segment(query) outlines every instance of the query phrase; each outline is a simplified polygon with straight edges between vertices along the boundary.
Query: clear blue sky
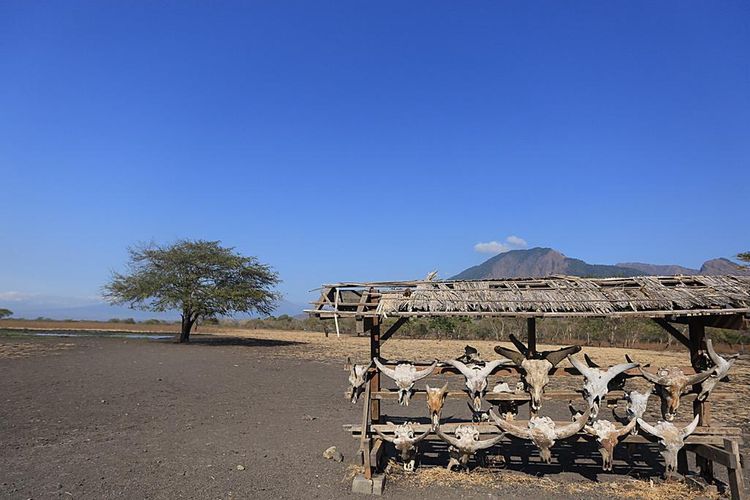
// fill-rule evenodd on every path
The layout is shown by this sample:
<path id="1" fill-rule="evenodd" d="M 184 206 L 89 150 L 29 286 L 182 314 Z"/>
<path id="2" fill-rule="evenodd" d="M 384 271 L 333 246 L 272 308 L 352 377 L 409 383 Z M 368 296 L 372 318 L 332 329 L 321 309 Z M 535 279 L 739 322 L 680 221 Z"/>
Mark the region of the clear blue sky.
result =
<path id="1" fill-rule="evenodd" d="M 275 266 L 284 280 L 282 290 L 291 301 L 303 302 L 319 283 L 347 279 L 411 279 L 437 268 L 443 278 L 490 257 L 473 246 L 516 236 L 531 246 L 549 246 L 594 263 L 641 261 L 699 266 L 706 259 L 749 250 L 748 205 L 750 185 L 750 2 L 283 2 L 31 2 L 0 2 L 0 290 L 75 296 L 96 295 L 112 269 L 122 269 L 128 244 L 151 240 L 166 242 L 182 237 L 216 239 Z"/>

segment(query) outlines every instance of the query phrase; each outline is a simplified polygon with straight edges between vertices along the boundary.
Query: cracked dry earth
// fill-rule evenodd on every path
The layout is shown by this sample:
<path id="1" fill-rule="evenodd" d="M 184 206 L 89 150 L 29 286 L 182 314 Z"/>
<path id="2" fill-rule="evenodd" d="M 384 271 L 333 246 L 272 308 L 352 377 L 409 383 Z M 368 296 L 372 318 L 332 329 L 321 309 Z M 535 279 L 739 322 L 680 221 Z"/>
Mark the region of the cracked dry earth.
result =
<path id="1" fill-rule="evenodd" d="M 88 337 L 62 338 L 0 337 L 0 497 L 5 498 L 338 498 L 350 496 L 352 461 L 357 443 L 341 426 L 361 419 L 361 404 L 352 405 L 342 397 L 347 381 L 341 362 L 347 353 L 362 360 L 367 354 L 366 339 L 329 337 L 301 332 L 256 331 L 219 337 L 197 336 L 191 346 L 159 341 Z M 633 478 L 633 470 L 622 461 L 616 463 L 615 474 L 591 474 L 598 462 L 593 461 L 582 471 L 557 464 L 542 479 L 534 476 L 543 471 L 520 464 L 511 471 L 478 469 L 470 474 L 445 474 L 437 467 L 409 475 L 394 470 L 385 495 L 396 499 L 422 494 L 428 487 L 433 498 L 497 498 L 553 494 L 561 498 L 679 498 L 695 496 L 681 484 L 654 484 Z M 461 353 L 464 342 L 397 340 L 384 345 L 384 356 L 426 359 Z M 424 403 L 418 400 L 404 412 L 394 405 L 385 409 L 386 413 L 422 416 Z M 440 466 L 445 451 L 437 445 L 426 450 L 425 464 Z M 444 416 L 466 417 L 466 401 L 449 401 Z M 333 444 L 346 456 L 344 464 L 323 459 L 321 452 Z M 617 350 L 600 349 L 603 363 L 623 359 Z M 493 343 L 477 343 L 481 353 L 490 354 Z M 637 350 L 638 355 L 655 357 L 658 353 Z M 452 380 L 458 390 L 462 381 Z M 740 371 L 746 373 L 746 361 Z"/>

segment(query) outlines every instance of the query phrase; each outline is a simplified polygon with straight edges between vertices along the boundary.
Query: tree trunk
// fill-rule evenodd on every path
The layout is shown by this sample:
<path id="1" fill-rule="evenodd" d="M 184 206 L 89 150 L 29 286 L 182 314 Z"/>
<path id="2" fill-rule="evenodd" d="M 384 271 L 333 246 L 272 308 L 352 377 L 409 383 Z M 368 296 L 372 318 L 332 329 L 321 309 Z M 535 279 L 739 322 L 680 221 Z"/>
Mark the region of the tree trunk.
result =
<path id="1" fill-rule="evenodd" d="M 195 321 L 190 313 L 183 313 L 182 315 L 181 330 L 179 342 L 182 343 L 189 343 L 189 339 L 192 328 Z"/>

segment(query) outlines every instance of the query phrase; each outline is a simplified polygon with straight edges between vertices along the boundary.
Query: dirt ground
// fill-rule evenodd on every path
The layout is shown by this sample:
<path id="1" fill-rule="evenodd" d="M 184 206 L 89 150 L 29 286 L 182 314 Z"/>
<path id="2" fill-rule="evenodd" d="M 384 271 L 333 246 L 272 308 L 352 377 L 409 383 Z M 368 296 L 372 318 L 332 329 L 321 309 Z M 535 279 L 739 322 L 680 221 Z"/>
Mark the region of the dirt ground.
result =
<path id="1" fill-rule="evenodd" d="M 54 338 L 0 337 L 0 498 L 332 498 L 349 496 L 356 443 L 341 425 L 360 421 L 362 404 L 352 405 L 342 397 L 347 382 L 342 363 L 347 354 L 362 362 L 367 356 L 367 340 L 301 332 L 246 331 L 232 336 L 197 336 L 191 345 L 140 339 L 76 337 Z M 424 468 L 418 474 L 404 474 L 394 467 L 385 494 L 391 498 L 413 497 L 429 486 L 433 498 L 500 498 L 524 495 L 554 495 L 563 498 L 688 498 L 697 494 L 678 483 L 663 484 L 634 479 L 660 467 L 658 455 L 653 454 L 635 468 L 618 459 L 614 475 L 597 473 L 596 457 L 570 466 L 564 445 L 552 453 L 563 462 L 545 470 L 519 462 L 507 470 L 476 469 L 469 474 L 444 472 L 440 467 Z M 425 359 L 459 354 L 465 343 L 394 339 L 384 345 L 383 357 Z M 730 386 L 741 402 L 748 399 L 748 362 L 742 359 Z M 714 412 L 727 425 L 748 425 L 747 407 Z M 587 349 L 595 360 L 607 363 L 623 360 L 618 349 Z M 437 443 L 426 448 L 425 465 L 443 465 L 446 457 Z M 322 459 L 322 451 L 334 444 L 345 456 L 344 464 Z M 465 401 L 452 401 L 443 415 L 466 415 Z M 659 353 L 638 351 L 631 354 L 644 362 L 655 361 Z M 424 402 L 414 402 L 404 416 L 422 416 Z M 490 359 L 494 343 L 475 342 L 481 353 Z M 388 406 L 385 413 L 404 414 L 398 406 Z M 676 363 L 685 365 L 684 358 L 674 354 Z"/>

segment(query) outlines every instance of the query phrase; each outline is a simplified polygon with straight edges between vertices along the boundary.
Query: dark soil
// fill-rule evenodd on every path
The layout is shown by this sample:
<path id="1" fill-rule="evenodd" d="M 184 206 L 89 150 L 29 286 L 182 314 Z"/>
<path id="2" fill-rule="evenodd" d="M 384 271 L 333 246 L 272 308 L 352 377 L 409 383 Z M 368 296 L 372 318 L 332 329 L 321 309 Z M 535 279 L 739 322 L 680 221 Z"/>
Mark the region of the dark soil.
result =
<path id="1" fill-rule="evenodd" d="M 347 475 L 357 444 L 341 426 L 361 419 L 361 403 L 354 406 L 342 397 L 346 376 L 340 364 L 274 357 L 273 349 L 285 341 L 200 339 L 188 346 L 161 341 L 79 337 L 63 339 L 67 346 L 59 350 L 61 339 L 0 337 L 0 346 L 21 343 L 39 344 L 30 356 L 0 358 L 0 496 L 4 498 L 329 498 L 350 497 L 351 479 Z M 431 498 L 529 495 L 533 488 L 508 485 L 507 489 L 435 487 L 430 493 Z M 387 487 L 386 496 L 411 497 L 424 492 L 408 483 L 393 483 Z M 335 444 L 347 459 L 344 464 L 324 459 L 321 452 Z M 558 476 L 565 481 L 591 481 L 585 475 L 567 472 Z M 409 407 L 409 413 L 423 414 L 423 401 Z M 455 409 L 447 408 L 446 416 L 466 405 L 463 401 Z"/>

